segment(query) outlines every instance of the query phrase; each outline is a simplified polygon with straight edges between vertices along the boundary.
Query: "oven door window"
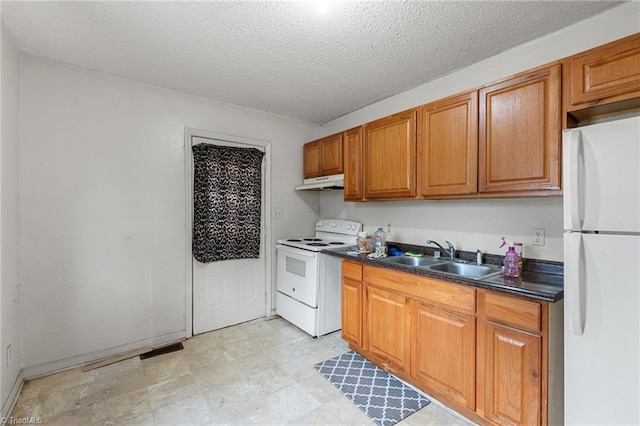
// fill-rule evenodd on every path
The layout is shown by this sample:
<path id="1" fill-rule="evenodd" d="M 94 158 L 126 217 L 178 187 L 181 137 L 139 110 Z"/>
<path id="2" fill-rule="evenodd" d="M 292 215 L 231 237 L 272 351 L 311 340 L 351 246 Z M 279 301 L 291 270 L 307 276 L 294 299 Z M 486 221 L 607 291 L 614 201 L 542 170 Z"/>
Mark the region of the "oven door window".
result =
<path id="1" fill-rule="evenodd" d="M 305 261 L 288 256 L 286 256 L 285 263 L 286 272 L 289 273 L 294 274 L 304 279 L 306 275 L 306 263 Z"/>
<path id="2" fill-rule="evenodd" d="M 317 307 L 317 289 L 319 278 L 318 253 L 314 253 L 302 250 L 285 248 L 285 249 L 278 248 L 277 253 L 277 269 L 276 274 L 277 286 L 277 290 L 286 295 L 311 307 Z"/>

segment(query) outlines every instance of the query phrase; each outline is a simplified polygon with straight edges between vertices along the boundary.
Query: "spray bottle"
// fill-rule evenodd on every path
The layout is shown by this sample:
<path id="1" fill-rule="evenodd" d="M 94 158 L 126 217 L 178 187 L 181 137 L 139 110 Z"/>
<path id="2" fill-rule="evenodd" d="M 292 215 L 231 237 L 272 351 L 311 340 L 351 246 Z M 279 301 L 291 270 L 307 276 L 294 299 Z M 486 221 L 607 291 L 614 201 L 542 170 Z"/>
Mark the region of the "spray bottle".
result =
<path id="1" fill-rule="evenodd" d="M 503 273 L 505 277 L 517 278 L 520 274 L 519 262 L 519 258 L 518 254 L 515 250 L 515 246 L 513 242 L 509 241 L 509 246 L 508 250 L 505 254 L 504 261 L 504 269 Z M 507 244 L 507 240 L 502 236 L 502 243 L 500 247 L 502 247 Z"/>

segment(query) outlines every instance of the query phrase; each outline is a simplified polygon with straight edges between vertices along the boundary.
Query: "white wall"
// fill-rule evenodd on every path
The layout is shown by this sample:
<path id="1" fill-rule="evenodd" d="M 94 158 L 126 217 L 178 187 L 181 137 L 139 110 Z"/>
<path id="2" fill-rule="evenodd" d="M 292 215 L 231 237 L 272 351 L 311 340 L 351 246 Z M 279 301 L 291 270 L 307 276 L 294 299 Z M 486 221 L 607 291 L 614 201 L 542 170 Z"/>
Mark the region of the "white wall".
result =
<path id="1" fill-rule="evenodd" d="M 20 56 L 10 36 L 2 25 L 1 100 L 2 121 L 0 154 L 0 298 L 1 302 L 0 375 L 0 401 L 2 405 L 2 415 L 6 415 L 13 398 L 11 393 L 17 390 L 17 381 L 21 367 L 20 361 L 21 355 L 18 256 L 18 191 L 19 115 Z M 12 356 L 7 360 L 7 348 L 10 344 Z"/>
<path id="2" fill-rule="evenodd" d="M 483 253 L 504 254 L 505 248 L 499 249 L 501 236 L 525 243 L 525 257 L 552 260 L 562 260 L 562 222 L 558 218 L 558 209 L 562 209 L 560 197 L 505 199 L 408 201 L 349 203 L 342 202 L 342 195 L 325 192 L 322 196 L 322 217 L 338 217 L 363 222 L 366 230 L 371 234 L 381 225 L 387 231 L 387 225 L 391 224 L 392 235 L 388 236 L 389 241 L 421 245 L 426 245 L 427 240 L 435 240 L 444 245 L 445 240 L 452 242 L 456 249 L 475 252 L 479 248 Z M 530 245 L 530 231 L 532 227 L 546 229 L 546 243 L 544 247 L 534 247 Z"/>
<path id="3" fill-rule="evenodd" d="M 562 197 L 482 200 L 342 203 L 337 194 L 323 192 L 321 196 L 321 217 L 341 217 L 364 222 L 368 229 L 391 222 L 394 233 L 389 240 L 411 243 L 423 244 L 426 239 L 450 240 L 460 249 L 474 251 L 478 248 L 489 253 L 503 254 L 504 249 L 497 249 L 502 235 L 524 242 L 526 257 L 562 261 Z M 391 114 L 476 87 L 629 35 L 640 31 L 640 2 L 632 2 L 595 17 L 505 52 L 431 82 L 366 107 L 325 124 L 322 128 L 323 135 L 333 134 Z M 546 245 L 542 247 L 531 247 L 531 229 L 540 227 L 546 229 Z"/>
<path id="4" fill-rule="evenodd" d="M 24 373 L 44 372 L 81 360 L 83 355 L 185 333 L 185 206 L 184 127 L 272 142 L 272 204 L 284 208 L 285 219 L 273 222 L 273 238 L 277 239 L 297 230 L 307 230 L 318 216 L 318 199 L 306 201 L 292 190 L 302 175 L 302 143 L 319 136 L 319 126 L 145 85 L 32 57 L 23 57 L 20 158 L 21 246 L 21 279 L 23 290 L 24 363 L 26 367 L 41 366 Z"/>

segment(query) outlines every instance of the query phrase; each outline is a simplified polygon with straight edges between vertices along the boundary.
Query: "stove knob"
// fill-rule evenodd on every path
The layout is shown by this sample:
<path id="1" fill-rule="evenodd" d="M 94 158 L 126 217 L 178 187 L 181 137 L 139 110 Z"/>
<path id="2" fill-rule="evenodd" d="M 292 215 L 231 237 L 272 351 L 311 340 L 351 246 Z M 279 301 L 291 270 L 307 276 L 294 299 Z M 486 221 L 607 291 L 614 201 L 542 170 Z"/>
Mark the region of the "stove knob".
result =
<path id="1" fill-rule="evenodd" d="M 324 226 L 324 223 L 321 221 L 317 223 L 317 227 L 320 227 Z"/>
<path id="2" fill-rule="evenodd" d="M 335 223 L 332 223 L 331 227 L 334 228 L 338 225 L 334 222 Z"/>

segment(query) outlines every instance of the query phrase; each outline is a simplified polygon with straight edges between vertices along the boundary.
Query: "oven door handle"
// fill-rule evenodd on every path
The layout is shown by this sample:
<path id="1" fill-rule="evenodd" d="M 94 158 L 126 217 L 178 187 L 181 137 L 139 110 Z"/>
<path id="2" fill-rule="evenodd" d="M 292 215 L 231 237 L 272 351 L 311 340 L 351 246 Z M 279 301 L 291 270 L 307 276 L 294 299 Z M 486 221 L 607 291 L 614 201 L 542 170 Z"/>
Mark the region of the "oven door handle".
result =
<path id="1" fill-rule="evenodd" d="M 287 253 L 294 255 L 308 257 L 312 258 L 317 256 L 318 252 L 313 252 L 307 251 L 303 249 L 298 249 L 294 248 L 284 245 L 278 244 L 277 246 L 276 244 L 276 249 L 280 250 Z"/>

